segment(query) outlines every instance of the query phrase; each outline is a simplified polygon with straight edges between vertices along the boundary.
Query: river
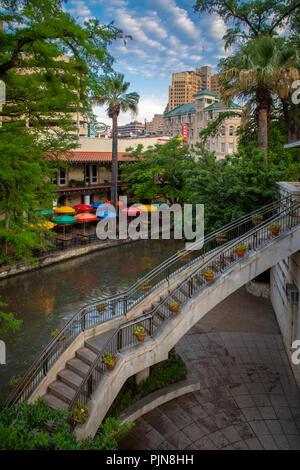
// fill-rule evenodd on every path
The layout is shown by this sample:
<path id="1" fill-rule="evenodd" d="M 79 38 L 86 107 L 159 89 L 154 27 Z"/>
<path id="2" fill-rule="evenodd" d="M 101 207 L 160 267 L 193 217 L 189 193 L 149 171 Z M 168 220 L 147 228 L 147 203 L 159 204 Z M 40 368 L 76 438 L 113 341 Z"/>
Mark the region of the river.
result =
<path id="1" fill-rule="evenodd" d="M 61 328 L 65 322 L 85 304 L 104 296 L 122 292 L 139 278 L 183 246 L 182 242 L 175 240 L 142 240 L 133 243 L 100 251 L 41 269 L 0 281 L 0 297 L 2 301 L 7 303 L 8 307 L 2 310 L 6 312 L 14 312 L 16 318 L 24 320 L 19 332 L 0 335 L 6 346 L 6 365 L 0 365 L 0 399 L 5 398 L 9 392 L 9 381 L 12 376 L 22 375 L 40 351 L 51 340 L 51 332 L 57 328 Z"/>

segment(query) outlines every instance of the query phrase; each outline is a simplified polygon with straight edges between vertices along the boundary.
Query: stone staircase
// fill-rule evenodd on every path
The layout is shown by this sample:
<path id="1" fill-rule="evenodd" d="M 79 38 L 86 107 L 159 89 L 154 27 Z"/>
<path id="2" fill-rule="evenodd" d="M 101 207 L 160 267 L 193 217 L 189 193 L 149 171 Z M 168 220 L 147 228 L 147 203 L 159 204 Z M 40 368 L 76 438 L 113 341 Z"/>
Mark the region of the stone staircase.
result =
<path id="1" fill-rule="evenodd" d="M 88 373 L 94 361 L 103 348 L 105 344 L 113 334 L 114 330 L 111 330 L 107 332 L 89 339 L 85 341 L 84 346 L 80 348 L 75 352 L 75 356 L 67 361 L 64 369 L 61 370 L 57 375 L 55 381 L 50 384 L 43 398 L 47 401 L 52 409 L 68 409 L 70 404 L 83 380 Z"/>

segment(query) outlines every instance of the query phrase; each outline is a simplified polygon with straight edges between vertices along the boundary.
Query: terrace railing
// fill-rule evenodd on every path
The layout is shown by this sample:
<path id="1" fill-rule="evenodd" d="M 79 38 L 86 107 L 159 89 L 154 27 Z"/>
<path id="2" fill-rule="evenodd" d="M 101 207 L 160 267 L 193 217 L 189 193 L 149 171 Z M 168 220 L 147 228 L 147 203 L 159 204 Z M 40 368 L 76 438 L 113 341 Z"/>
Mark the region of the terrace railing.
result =
<path id="1" fill-rule="evenodd" d="M 219 251 L 222 246 L 227 246 L 234 240 L 239 238 L 244 234 L 252 231 L 255 217 L 261 218 L 257 223 L 272 219 L 284 208 L 290 209 L 292 202 L 291 195 L 278 200 L 246 215 L 226 225 L 204 237 L 204 242 L 195 243 L 192 250 L 180 250 L 158 266 L 149 272 L 124 292 L 113 296 L 102 298 L 83 307 L 69 320 L 59 332 L 38 355 L 17 386 L 6 399 L 5 406 L 11 406 L 19 400 L 23 401 L 28 399 L 47 374 L 50 369 L 78 336 L 81 332 L 118 317 L 125 316 L 135 306 L 161 285 L 173 278 L 180 272 L 197 264 L 207 256 Z M 223 240 L 217 235 L 224 234 Z"/>
<path id="2" fill-rule="evenodd" d="M 287 233 L 295 227 L 300 226 L 300 201 L 276 214 L 271 216 L 261 224 L 231 242 L 226 244 L 209 259 L 204 261 L 178 285 L 169 292 L 162 300 L 158 302 L 152 310 L 132 321 L 120 325 L 97 356 L 69 406 L 70 411 L 79 402 L 87 404 L 92 394 L 104 375 L 106 368 L 102 358 L 104 354 L 109 353 L 115 356 L 139 344 L 134 331 L 137 326 L 144 326 L 148 337 L 154 337 L 173 316 L 169 305 L 174 302 L 179 303 L 181 308 L 196 294 L 198 294 L 206 288 L 212 288 L 213 282 L 209 284 L 204 280 L 203 272 L 209 270 L 213 271 L 215 280 L 240 261 L 237 255 L 236 250 L 239 245 L 246 245 L 248 255 L 271 244 L 275 239 L 270 230 L 270 223 L 280 223 L 280 233 Z"/>

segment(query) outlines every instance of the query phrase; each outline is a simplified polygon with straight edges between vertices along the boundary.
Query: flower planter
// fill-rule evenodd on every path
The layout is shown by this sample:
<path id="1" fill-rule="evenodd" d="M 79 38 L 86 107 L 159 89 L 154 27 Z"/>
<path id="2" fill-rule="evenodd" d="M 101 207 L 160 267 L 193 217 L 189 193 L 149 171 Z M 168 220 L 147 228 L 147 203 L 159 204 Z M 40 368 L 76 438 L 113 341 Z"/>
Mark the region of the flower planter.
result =
<path id="1" fill-rule="evenodd" d="M 177 316 L 181 308 L 180 305 L 171 305 L 173 304 L 169 305 L 169 308 L 173 315 L 173 316 Z"/>
<path id="2" fill-rule="evenodd" d="M 140 342 L 144 342 L 145 338 L 146 338 L 147 334 L 145 331 L 144 333 L 137 335 L 137 334 L 135 335 L 138 341 Z"/>
<path id="3" fill-rule="evenodd" d="M 271 232 L 274 237 L 278 236 L 280 231 L 280 227 L 270 227 Z"/>
<path id="4" fill-rule="evenodd" d="M 113 355 L 109 353 L 107 353 L 102 356 L 102 359 L 105 364 L 107 368 L 107 370 L 111 371 L 114 370 L 117 360 L 116 356 Z"/>
<path id="5" fill-rule="evenodd" d="M 86 406 L 81 403 L 79 403 L 73 410 L 73 418 L 74 424 L 79 423 L 79 424 L 83 424 L 87 421 L 89 414 L 89 410 Z"/>
<path id="6" fill-rule="evenodd" d="M 263 218 L 264 217 L 255 217 L 255 215 L 252 219 L 253 224 L 256 226 L 260 224 L 261 222 L 262 224 Z"/>
<path id="7" fill-rule="evenodd" d="M 98 306 L 97 309 L 99 315 L 100 315 L 104 314 L 106 310 L 106 306 Z"/>
<path id="8" fill-rule="evenodd" d="M 226 241 L 228 240 L 226 239 L 225 235 L 216 235 L 216 242 L 219 244 L 221 244 L 225 242 Z"/>
<path id="9" fill-rule="evenodd" d="M 116 359 L 115 362 L 113 365 L 110 365 L 106 364 L 107 370 L 112 371 L 114 370 L 116 362 Z"/>
<path id="10" fill-rule="evenodd" d="M 202 275 L 204 275 L 206 282 L 211 283 L 213 281 L 214 277 L 214 273 L 205 273 Z"/>
<path id="11" fill-rule="evenodd" d="M 238 256 L 238 258 L 243 258 L 245 254 L 246 250 L 244 249 L 238 249 L 237 247 L 236 252 Z"/>

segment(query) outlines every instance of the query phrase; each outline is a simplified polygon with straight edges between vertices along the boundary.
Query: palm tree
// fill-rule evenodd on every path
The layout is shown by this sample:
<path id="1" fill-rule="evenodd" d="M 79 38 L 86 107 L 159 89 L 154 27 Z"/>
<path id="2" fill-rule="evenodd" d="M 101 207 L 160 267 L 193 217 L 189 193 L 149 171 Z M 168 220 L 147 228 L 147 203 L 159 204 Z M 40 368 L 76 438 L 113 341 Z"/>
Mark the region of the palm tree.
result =
<path id="1" fill-rule="evenodd" d="M 268 36 L 260 36 L 251 40 L 245 45 L 240 47 L 236 54 L 220 61 L 220 69 L 221 97 L 227 103 L 234 97 L 252 99 L 255 104 L 255 116 L 257 120 L 258 136 L 258 146 L 265 151 L 267 160 L 268 140 L 268 129 L 274 104 L 272 95 L 276 94 L 280 98 L 286 94 L 292 83 L 295 78 L 299 73 L 296 67 L 296 51 L 287 45 L 283 39 L 275 38 Z"/>
<path id="2" fill-rule="evenodd" d="M 130 82 L 124 82 L 124 75 L 120 73 L 116 73 L 100 77 L 95 93 L 94 102 L 101 105 L 108 105 L 107 111 L 109 116 L 112 120 L 112 170 L 111 193 L 111 204 L 115 206 L 118 198 L 117 190 L 118 191 L 117 183 L 118 179 L 118 117 L 121 111 L 124 112 L 130 110 L 136 113 L 139 99 L 139 96 L 136 92 L 126 93 L 130 85 Z"/>

